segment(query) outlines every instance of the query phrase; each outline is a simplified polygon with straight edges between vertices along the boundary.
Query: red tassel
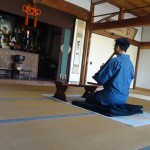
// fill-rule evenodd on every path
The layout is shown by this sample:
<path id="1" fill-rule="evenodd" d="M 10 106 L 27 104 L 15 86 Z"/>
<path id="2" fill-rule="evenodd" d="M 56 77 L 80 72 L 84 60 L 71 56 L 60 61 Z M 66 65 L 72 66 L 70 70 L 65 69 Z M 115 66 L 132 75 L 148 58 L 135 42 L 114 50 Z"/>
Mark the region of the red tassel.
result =
<path id="1" fill-rule="evenodd" d="M 35 17 L 34 22 L 34 28 L 38 27 L 37 26 L 37 17 Z"/>
<path id="2" fill-rule="evenodd" d="M 28 25 L 28 14 L 26 14 L 25 23 L 25 25 Z"/>

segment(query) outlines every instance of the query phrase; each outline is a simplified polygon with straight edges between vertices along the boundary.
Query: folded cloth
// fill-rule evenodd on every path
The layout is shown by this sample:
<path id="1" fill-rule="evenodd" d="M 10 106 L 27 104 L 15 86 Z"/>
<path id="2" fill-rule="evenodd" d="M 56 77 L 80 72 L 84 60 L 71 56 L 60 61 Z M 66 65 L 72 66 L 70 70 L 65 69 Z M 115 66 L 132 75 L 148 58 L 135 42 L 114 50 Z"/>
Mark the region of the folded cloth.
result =
<path id="1" fill-rule="evenodd" d="M 126 104 L 120 104 L 122 105 L 116 104 L 106 106 L 102 106 L 90 104 L 86 102 L 80 101 L 73 101 L 72 104 L 86 109 L 102 114 L 108 116 L 112 117 L 115 116 L 127 116 L 135 114 L 143 113 L 143 110 L 140 110 L 144 107 L 140 105 Z"/>

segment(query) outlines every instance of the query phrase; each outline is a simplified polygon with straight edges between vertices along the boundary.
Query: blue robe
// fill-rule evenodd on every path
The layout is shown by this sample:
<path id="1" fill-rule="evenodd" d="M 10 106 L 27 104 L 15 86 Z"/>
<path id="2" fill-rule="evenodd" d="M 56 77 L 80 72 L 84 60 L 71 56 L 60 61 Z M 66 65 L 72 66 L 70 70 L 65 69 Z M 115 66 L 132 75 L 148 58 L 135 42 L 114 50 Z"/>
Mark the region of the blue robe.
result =
<path id="1" fill-rule="evenodd" d="M 97 91 L 96 98 L 102 105 L 119 104 L 125 104 L 128 98 L 129 93 L 129 89 L 131 82 L 134 77 L 134 68 L 129 55 L 123 54 L 121 54 L 116 57 L 111 59 L 95 74 L 93 78 L 98 82 L 96 83 L 103 85 L 104 89 L 98 92 Z"/>

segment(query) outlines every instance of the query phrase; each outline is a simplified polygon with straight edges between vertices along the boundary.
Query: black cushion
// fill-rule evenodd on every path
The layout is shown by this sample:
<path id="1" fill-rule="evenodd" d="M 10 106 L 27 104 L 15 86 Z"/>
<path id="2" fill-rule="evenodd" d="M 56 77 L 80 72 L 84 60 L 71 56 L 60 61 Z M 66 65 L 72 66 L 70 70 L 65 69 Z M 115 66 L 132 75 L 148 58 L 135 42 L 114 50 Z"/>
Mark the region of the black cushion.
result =
<path id="1" fill-rule="evenodd" d="M 92 111 L 99 113 L 104 115 L 113 117 L 114 116 L 128 116 L 130 115 L 143 113 L 143 109 L 142 111 L 143 106 L 139 105 L 127 104 L 117 105 L 115 104 L 106 106 L 102 106 L 90 104 L 86 102 L 80 101 L 73 101 L 72 104 L 78 106 L 89 110 Z"/>

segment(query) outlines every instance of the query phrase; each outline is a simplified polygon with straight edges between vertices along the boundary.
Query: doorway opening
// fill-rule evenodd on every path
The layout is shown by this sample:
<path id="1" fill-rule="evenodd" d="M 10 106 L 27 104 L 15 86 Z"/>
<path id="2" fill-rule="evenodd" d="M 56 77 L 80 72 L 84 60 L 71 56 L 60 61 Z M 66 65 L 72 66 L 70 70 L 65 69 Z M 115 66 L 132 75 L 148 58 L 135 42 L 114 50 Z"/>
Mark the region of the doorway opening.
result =
<path id="1" fill-rule="evenodd" d="M 41 37 L 40 42 L 41 40 L 41 50 L 39 54 L 39 58 L 38 73 L 38 78 L 41 80 L 56 80 L 57 78 L 57 73 L 59 61 L 60 50 L 61 44 L 61 39 L 62 29 L 59 27 L 53 26 L 48 24 L 40 23 L 41 24 L 41 28 L 40 29 L 42 30 Z"/>

